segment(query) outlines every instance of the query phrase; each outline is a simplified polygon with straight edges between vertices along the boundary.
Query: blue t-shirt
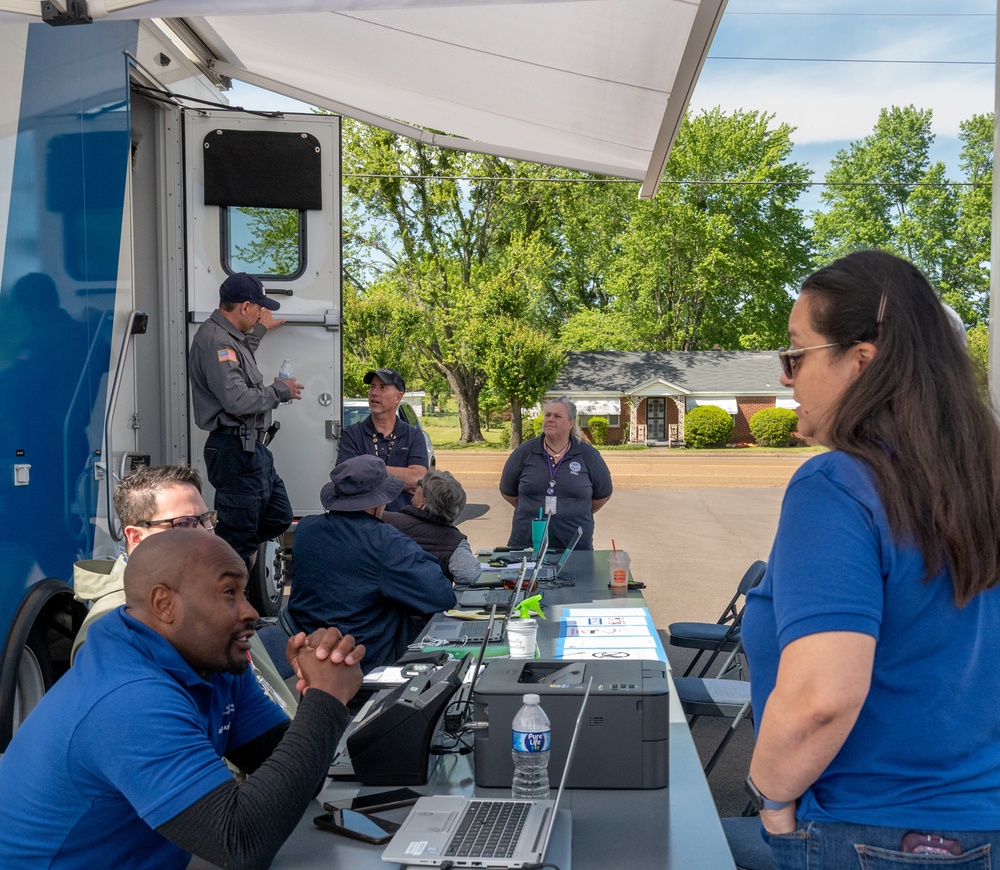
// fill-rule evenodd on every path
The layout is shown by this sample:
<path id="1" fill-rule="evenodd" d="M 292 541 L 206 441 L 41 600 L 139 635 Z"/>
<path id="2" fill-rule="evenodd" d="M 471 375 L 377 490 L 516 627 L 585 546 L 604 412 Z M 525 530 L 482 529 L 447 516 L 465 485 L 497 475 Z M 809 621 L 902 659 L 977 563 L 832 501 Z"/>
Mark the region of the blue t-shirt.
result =
<path id="1" fill-rule="evenodd" d="M 265 696 L 249 670 L 242 675 L 212 674 L 207 681 L 191 669 L 167 640 L 127 615 L 122 606 L 95 622 L 71 669 L 42 700 L 13 739 L 0 763 L 0 868 L 186 868 L 191 856 L 154 830 L 233 777 L 220 756 L 287 721 L 287 716 Z"/>
<path id="2" fill-rule="evenodd" d="M 996 830 L 1000 825 L 1000 721 L 995 700 L 1000 694 L 1000 587 L 981 593 L 960 610 L 956 605 L 947 568 L 923 583 L 924 561 L 915 545 L 895 543 L 869 467 L 846 454 L 834 451 L 809 460 L 793 475 L 784 499 L 777 533 L 763 583 L 748 594 L 742 634 L 750 666 L 753 706 L 759 723 L 776 679 L 780 651 L 793 640 L 816 633 L 846 631 L 868 634 L 877 639 L 870 692 L 845 743 L 824 772 L 803 795 L 797 812 L 799 818 L 932 830 Z"/>
<path id="3" fill-rule="evenodd" d="M 350 458 L 362 455 L 373 455 L 383 460 L 387 466 L 404 468 L 413 465 L 429 467 L 427 444 L 422 430 L 397 417 L 393 431 L 385 438 L 375 427 L 370 415 L 364 419 L 343 429 L 336 461 L 338 465 Z M 384 507 L 386 511 L 398 512 L 413 502 L 412 493 L 404 491 Z"/>

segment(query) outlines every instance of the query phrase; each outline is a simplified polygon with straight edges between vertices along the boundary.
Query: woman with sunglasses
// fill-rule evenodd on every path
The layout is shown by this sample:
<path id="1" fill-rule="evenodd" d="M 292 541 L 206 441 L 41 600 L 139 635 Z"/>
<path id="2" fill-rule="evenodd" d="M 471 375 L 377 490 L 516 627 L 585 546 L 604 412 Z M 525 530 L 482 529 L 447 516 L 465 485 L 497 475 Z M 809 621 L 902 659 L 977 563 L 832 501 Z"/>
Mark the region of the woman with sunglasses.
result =
<path id="1" fill-rule="evenodd" d="M 749 660 L 757 736 L 747 787 L 759 811 L 776 868 L 988 867 L 990 848 L 1000 847 L 1000 641 L 1000 432 L 992 412 L 979 397 L 971 364 L 960 337 L 925 277 L 912 264 L 885 253 L 867 250 L 846 256 L 807 278 L 789 319 L 790 348 L 781 352 L 784 385 L 794 388 L 801 434 L 831 449 L 805 463 L 789 482 L 765 579 L 748 597 L 742 635 Z"/>

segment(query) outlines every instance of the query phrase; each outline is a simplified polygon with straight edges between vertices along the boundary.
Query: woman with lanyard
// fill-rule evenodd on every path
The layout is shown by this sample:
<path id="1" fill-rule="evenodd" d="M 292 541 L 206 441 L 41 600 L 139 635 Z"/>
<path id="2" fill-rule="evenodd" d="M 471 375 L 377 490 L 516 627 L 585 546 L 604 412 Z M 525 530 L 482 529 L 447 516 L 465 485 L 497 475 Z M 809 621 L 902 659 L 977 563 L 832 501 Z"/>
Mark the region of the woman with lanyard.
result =
<path id="1" fill-rule="evenodd" d="M 565 549 L 579 525 L 584 531 L 576 549 L 593 549 L 594 515 L 612 496 L 612 482 L 609 469 L 598 451 L 584 441 L 577 425 L 576 406 L 565 396 L 545 402 L 543 434 L 524 443 L 512 452 L 503 469 L 499 487 L 501 496 L 515 508 L 509 545 L 513 547 L 531 547 L 531 521 L 550 514 L 549 537 L 550 549 Z"/>

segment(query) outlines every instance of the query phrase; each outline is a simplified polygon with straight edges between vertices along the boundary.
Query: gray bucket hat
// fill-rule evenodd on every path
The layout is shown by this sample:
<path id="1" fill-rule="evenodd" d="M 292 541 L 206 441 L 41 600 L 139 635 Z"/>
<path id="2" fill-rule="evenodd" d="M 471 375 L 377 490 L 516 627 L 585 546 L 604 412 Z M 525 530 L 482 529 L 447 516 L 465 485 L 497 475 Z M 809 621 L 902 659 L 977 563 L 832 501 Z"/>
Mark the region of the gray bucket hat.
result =
<path id="1" fill-rule="evenodd" d="M 320 496 L 324 510 L 341 512 L 360 511 L 388 504 L 400 494 L 404 487 L 403 481 L 389 474 L 385 464 L 381 459 L 366 454 L 349 459 L 333 468 L 330 474 L 330 482 L 323 486 Z"/>

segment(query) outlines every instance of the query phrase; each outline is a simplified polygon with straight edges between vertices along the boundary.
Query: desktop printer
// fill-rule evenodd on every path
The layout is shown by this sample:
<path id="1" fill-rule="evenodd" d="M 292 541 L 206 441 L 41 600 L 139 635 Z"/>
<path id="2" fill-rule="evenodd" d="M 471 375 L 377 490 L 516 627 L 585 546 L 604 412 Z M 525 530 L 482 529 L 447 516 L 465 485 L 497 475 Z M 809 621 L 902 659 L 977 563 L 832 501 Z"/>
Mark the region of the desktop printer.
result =
<path id="1" fill-rule="evenodd" d="M 526 693 L 537 693 L 551 724 L 552 746 L 549 769 L 550 782 L 559 783 L 586 682 L 592 678 L 592 685 L 567 783 L 568 788 L 652 789 L 668 786 L 669 742 L 669 696 L 665 662 L 630 659 L 590 661 L 494 659 L 478 680 L 475 690 L 475 720 L 488 725 L 476 731 L 474 757 L 476 785 L 484 787 L 509 788 L 512 780 L 511 725 Z"/>

